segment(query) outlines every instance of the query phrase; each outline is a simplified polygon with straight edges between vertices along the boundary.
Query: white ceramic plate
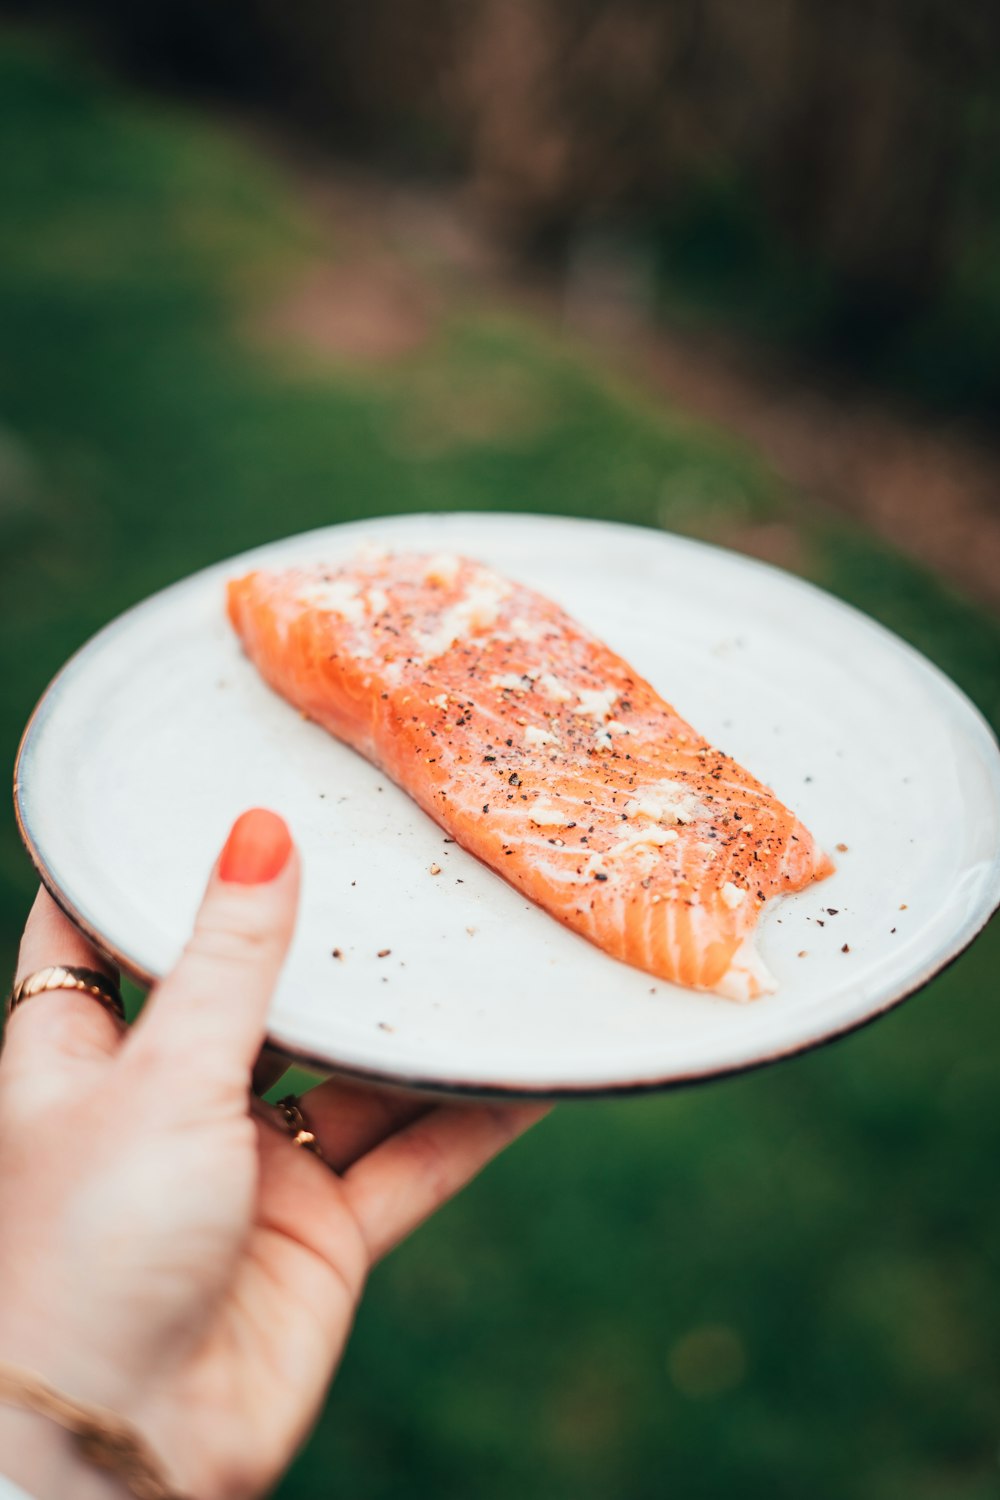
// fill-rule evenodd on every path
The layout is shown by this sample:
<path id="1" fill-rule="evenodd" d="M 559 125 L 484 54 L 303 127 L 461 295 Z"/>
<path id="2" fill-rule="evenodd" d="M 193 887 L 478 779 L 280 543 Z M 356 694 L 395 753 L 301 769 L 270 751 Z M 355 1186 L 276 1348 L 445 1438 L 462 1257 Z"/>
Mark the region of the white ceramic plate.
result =
<path id="1" fill-rule="evenodd" d="M 974 938 L 1000 900 L 1000 757 L 990 730 L 967 699 L 925 659 L 869 619 L 800 580 L 734 554 L 644 529 L 546 517 L 464 514 L 386 518 L 302 535 L 212 567 L 147 600 L 102 631 L 69 662 L 47 691 L 25 733 L 14 783 L 22 836 L 45 882 L 72 918 L 145 982 L 171 967 L 190 927 L 206 873 L 234 817 L 248 805 L 265 804 L 285 814 L 303 850 L 305 877 L 299 932 L 271 1013 L 271 1038 L 288 1053 L 333 1069 L 398 1084 L 459 1092 L 557 1095 L 652 1088 L 745 1068 L 815 1045 L 865 1022 L 923 985 Z M 632 662 L 695 726 L 774 788 L 837 857 L 838 871 L 827 883 L 773 905 L 761 922 L 761 953 L 781 988 L 747 1007 L 674 987 L 614 961 L 564 928 L 460 848 L 379 772 L 272 695 L 243 655 L 223 615 L 224 580 L 253 566 L 348 557 L 368 537 L 385 546 L 465 552 L 550 595 Z"/>

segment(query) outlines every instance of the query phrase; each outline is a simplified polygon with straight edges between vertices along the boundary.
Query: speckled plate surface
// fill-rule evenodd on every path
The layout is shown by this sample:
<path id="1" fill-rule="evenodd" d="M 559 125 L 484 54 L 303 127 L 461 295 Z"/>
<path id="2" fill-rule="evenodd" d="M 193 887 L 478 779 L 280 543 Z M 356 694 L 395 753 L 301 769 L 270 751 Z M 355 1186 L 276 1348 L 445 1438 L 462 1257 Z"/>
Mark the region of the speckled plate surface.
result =
<path id="1" fill-rule="evenodd" d="M 70 661 L 46 692 L 24 736 L 14 783 L 21 832 L 42 877 L 67 911 L 132 973 L 147 982 L 170 967 L 189 929 L 207 870 L 235 814 L 251 804 L 271 805 L 287 817 L 303 850 L 305 877 L 299 932 L 270 1016 L 271 1038 L 288 1053 L 333 1069 L 405 1086 L 459 1092 L 559 1095 L 653 1088 L 750 1067 L 809 1047 L 864 1023 L 923 985 L 971 941 L 1000 901 L 1000 757 L 990 730 L 966 698 L 923 657 L 867 618 L 792 576 L 731 553 L 643 529 L 556 518 L 497 515 L 392 517 L 305 534 L 212 567 L 147 600 L 102 631 Z M 225 578 L 253 566 L 347 557 L 367 538 L 383 546 L 464 552 L 550 595 L 632 662 L 695 726 L 776 790 L 838 858 L 831 880 L 772 906 L 761 924 L 760 949 L 780 991 L 747 1006 L 675 988 L 616 962 L 562 927 L 460 848 L 380 773 L 270 693 L 241 652 L 222 610 Z"/>

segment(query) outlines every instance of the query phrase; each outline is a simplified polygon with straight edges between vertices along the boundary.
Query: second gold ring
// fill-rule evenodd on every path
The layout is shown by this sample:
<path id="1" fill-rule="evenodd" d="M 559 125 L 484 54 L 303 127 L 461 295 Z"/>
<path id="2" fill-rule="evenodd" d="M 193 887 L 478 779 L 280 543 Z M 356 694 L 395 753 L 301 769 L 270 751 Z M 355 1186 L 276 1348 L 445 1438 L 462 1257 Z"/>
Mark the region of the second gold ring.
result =
<path id="1" fill-rule="evenodd" d="M 276 1102 L 276 1107 L 280 1114 L 287 1133 L 290 1137 L 293 1145 L 308 1151 L 322 1159 L 323 1153 L 315 1134 L 309 1127 L 301 1108 L 299 1099 L 293 1095 L 289 1095 Z"/>

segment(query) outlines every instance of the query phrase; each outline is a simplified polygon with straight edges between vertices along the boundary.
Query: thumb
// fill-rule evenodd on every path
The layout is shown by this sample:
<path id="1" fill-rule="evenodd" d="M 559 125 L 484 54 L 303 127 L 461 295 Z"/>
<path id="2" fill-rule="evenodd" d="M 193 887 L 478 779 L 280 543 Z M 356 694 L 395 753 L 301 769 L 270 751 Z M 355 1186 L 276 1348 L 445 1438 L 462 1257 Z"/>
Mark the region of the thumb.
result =
<path id="1" fill-rule="evenodd" d="M 263 1040 L 268 1007 L 294 930 L 299 884 L 299 861 L 287 825 L 276 813 L 254 808 L 238 818 L 211 874 L 192 934 L 176 967 L 154 988 L 127 1044 L 130 1052 L 182 1058 L 185 1070 L 238 1081 L 241 1088 L 248 1086 L 250 1072 Z"/>

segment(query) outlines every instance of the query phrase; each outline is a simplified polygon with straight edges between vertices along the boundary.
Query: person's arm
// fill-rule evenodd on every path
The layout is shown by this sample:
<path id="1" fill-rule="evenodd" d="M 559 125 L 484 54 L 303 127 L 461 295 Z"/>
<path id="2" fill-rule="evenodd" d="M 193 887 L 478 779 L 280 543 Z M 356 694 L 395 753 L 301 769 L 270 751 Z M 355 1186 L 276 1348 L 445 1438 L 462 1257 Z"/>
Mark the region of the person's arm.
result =
<path id="1" fill-rule="evenodd" d="M 45 1418 L 10 1407 L 0 1407 L 0 1500 L 47 1500 L 51 1497 L 70 1500 L 128 1500 L 129 1491 L 112 1475 L 97 1469 L 73 1448 L 68 1437 Z"/>
<path id="2" fill-rule="evenodd" d="M 329 1081 L 308 1092 L 301 1107 L 325 1158 L 295 1147 L 281 1114 L 250 1095 L 250 1074 L 263 1040 L 267 1007 L 293 930 L 299 881 L 298 857 L 281 819 L 259 810 L 239 820 L 212 874 L 193 935 L 176 969 L 155 988 L 131 1033 L 85 994 L 56 990 L 23 1002 L 9 1019 L 0 1066 L 0 1359 L 26 1367 L 74 1400 L 106 1406 L 131 1422 L 152 1446 L 177 1489 L 200 1500 L 260 1495 L 284 1469 L 313 1422 L 345 1342 L 368 1269 L 542 1112 L 537 1106 L 443 1105 Z M 72 1443 L 41 1418 L 0 1406 L 0 1469 L 38 1500 L 101 1500 L 126 1493 L 113 1479 L 82 1471 Z M 19 975 L 53 964 L 103 964 L 43 893 L 24 932 Z"/>

